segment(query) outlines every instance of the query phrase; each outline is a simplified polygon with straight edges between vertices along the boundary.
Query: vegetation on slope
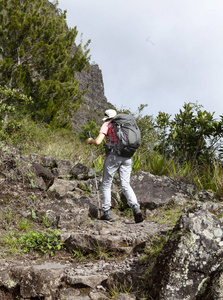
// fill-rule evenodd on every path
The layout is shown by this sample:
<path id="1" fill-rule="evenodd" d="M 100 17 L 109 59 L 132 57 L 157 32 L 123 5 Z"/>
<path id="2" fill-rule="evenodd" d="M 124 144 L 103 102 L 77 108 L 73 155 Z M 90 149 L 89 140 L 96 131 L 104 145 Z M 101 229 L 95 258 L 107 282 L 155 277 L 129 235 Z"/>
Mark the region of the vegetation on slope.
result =
<path id="1" fill-rule="evenodd" d="M 0 5 L 0 78 L 1 86 L 5 86 L 11 89 L 18 89 L 27 96 L 32 98 L 32 101 L 28 103 L 27 109 L 33 119 L 49 124 L 53 127 L 64 126 L 70 127 L 70 117 L 73 111 L 77 110 L 81 103 L 83 94 L 78 89 L 78 81 L 74 81 L 74 72 L 80 71 L 88 67 L 90 59 L 88 45 L 90 41 L 84 46 L 80 44 L 75 46 L 75 40 L 78 33 L 77 28 L 69 29 L 66 22 L 66 12 L 61 12 L 57 7 L 57 2 L 53 5 L 49 2 L 45 0 L 35 0 L 31 2 L 27 0 L 22 1 L 14 0 L 1 0 Z"/>

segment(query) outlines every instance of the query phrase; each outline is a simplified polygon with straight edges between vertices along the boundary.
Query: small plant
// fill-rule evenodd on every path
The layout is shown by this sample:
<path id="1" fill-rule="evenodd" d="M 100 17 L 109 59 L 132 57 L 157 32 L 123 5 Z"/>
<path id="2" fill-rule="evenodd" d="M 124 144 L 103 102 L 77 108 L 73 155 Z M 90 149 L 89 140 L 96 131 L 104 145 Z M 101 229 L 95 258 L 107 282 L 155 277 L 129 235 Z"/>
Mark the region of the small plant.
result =
<path id="1" fill-rule="evenodd" d="M 36 177 L 34 173 L 30 172 L 31 173 L 27 173 L 26 176 L 30 179 L 32 179 Z"/>
<path id="2" fill-rule="evenodd" d="M 9 227 L 13 221 L 13 214 L 11 210 L 7 210 L 7 212 L 6 210 L 4 214 L 3 212 L 2 219 L 2 224 L 4 229 L 8 230 Z"/>
<path id="3" fill-rule="evenodd" d="M 169 232 L 167 232 L 167 234 L 163 237 L 157 237 L 156 241 L 153 242 L 150 236 L 148 235 L 150 241 L 150 245 L 147 250 L 149 251 L 149 256 L 156 258 L 159 254 L 168 238 L 169 234 Z"/>
<path id="4" fill-rule="evenodd" d="M 29 252 L 30 250 L 39 251 L 45 254 L 48 253 L 52 256 L 54 255 L 56 251 L 63 249 L 64 245 L 59 236 L 61 231 L 57 230 L 47 230 L 49 231 L 41 232 L 30 232 L 20 237 L 19 242 L 21 243 L 25 253 Z"/>
<path id="5" fill-rule="evenodd" d="M 86 257 L 85 256 L 83 252 L 83 251 L 80 250 L 82 249 L 77 249 L 73 250 L 73 259 L 77 260 L 78 262 L 82 262 L 81 261 L 85 260 Z"/>
<path id="6" fill-rule="evenodd" d="M 11 210 L 9 210 L 5 212 L 5 219 L 9 225 L 11 223 L 13 218 L 13 214 Z"/>
<path id="7" fill-rule="evenodd" d="M 148 157 L 149 168 L 151 173 L 155 175 L 167 175 L 168 173 L 167 162 L 165 157 L 163 156 L 158 155 L 158 153 L 155 153 L 153 157 Z"/>
<path id="8" fill-rule="evenodd" d="M 90 185 L 89 187 L 85 187 L 87 186 L 83 183 L 81 183 L 80 185 L 79 183 L 79 188 L 83 191 L 88 192 L 86 193 L 91 193 L 92 186 Z"/>
<path id="9" fill-rule="evenodd" d="M 30 220 L 24 219 L 21 220 L 19 220 L 18 224 L 18 228 L 20 231 L 24 231 L 24 232 L 28 230 L 34 226 L 28 221 Z"/>
<path id="10" fill-rule="evenodd" d="M 33 195 L 30 196 L 30 197 L 33 202 L 37 202 L 37 198 L 35 194 Z"/>
<path id="11" fill-rule="evenodd" d="M 30 188 L 34 189 L 35 188 L 37 187 L 32 179 L 30 181 Z"/>
<path id="12" fill-rule="evenodd" d="M 111 255 L 111 253 L 108 249 L 104 248 L 100 245 L 98 241 L 97 240 L 97 245 L 95 246 L 94 253 L 93 253 L 88 256 L 98 260 L 108 260 Z"/>
<path id="13" fill-rule="evenodd" d="M 10 232 L 5 235 L 1 236 L 0 240 L 0 244 L 7 248 L 7 253 L 16 254 L 17 254 L 21 253 L 20 242 L 19 244 L 18 233 L 17 235 L 14 231 Z M 6 256 L 6 253 L 4 253 L 4 256 Z"/>
<path id="14" fill-rule="evenodd" d="M 133 213 L 131 208 L 128 207 L 124 209 L 121 213 L 122 216 L 129 217 L 129 218 L 133 216 Z"/>
<path id="15" fill-rule="evenodd" d="M 135 172 L 136 172 L 140 170 L 141 166 L 141 164 L 140 157 L 136 155 L 134 155 L 133 158 L 133 168 L 132 168 L 134 173 Z"/>
<path id="16" fill-rule="evenodd" d="M 48 216 L 48 212 L 47 211 L 45 217 L 43 217 L 42 221 L 41 221 L 43 225 L 47 228 L 49 228 L 52 224 L 53 223 L 49 220 Z"/>
<path id="17" fill-rule="evenodd" d="M 131 285 L 128 289 L 122 284 L 121 283 L 119 287 L 112 286 L 114 287 L 109 288 L 108 291 L 112 298 L 113 299 L 117 299 L 121 293 L 122 294 L 131 295 L 132 293 L 132 287 Z"/>
<path id="18" fill-rule="evenodd" d="M 1 242 L 3 245 L 7 245 L 9 247 L 16 246 L 16 248 L 18 244 L 18 240 L 16 236 L 15 232 L 12 231 L 1 237 Z"/>
<path id="19" fill-rule="evenodd" d="M 92 260 L 108 260 L 111 258 L 112 254 L 109 250 L 101 246 L 97 240 L 94 246 L 94 247 L 90 253 L 86 251 L 80 247 L 78 247 L 74 250 L 73 251 L 73 260 L 77 260 L 78 262 Z"/>
<path id="20" fill-rule="evenodd" d="M 194 172 L 192 167 L 191 162 L 186 162 L 183 164 L 175 163 L 173 159 L 171 163 L 170 162 L 170 167 L 168 169 L 169 174 L 172 178 L 181 179 L 189 178 L 190 179 L 191 175 L 193 178 L 193 172 Z"/>
<path id="21" fill-rule="evenodd" d="M 36 220 L 37 218 L 35 211 L 32 209 L 31 211 L 31 215 L 33 220 Z"/>
<path id="22" fill-rule="evenodd" d="M 95 171 L 98 172 L 102 171 L 103 167 L 103 160 L 101 155 L 100 155 L 95 162 Z"/>

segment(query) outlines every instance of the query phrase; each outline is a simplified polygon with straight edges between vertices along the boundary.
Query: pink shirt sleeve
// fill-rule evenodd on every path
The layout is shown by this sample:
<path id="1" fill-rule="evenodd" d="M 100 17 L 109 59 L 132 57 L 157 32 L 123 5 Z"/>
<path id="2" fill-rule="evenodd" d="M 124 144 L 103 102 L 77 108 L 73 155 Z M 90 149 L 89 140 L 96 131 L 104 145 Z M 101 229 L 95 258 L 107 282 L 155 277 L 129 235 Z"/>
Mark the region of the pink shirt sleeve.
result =
<path id="1" fill-rule="evenodd" d="M 100 129 L 100 133 L 104 133 L 102 134 L 107 135 L 108 134 L 108 130 L 109 126 L 108 128 L 109 122 L 105 122 L 101 127 Z"/>

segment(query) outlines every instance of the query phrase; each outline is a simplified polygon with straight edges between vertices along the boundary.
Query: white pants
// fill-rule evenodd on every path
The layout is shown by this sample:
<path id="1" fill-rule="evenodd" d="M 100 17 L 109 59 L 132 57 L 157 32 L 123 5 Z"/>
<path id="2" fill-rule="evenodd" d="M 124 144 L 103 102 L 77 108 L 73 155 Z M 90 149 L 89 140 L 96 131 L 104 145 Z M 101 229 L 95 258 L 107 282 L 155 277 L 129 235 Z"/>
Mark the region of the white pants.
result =
<path id="1" fill-rule="evenodd" d="M 131 174 L 132 166 L 133 163 L 131 158 L 128 158 L 119 156 L 112 154 L 108 154 L 110 155 L 107 155 L 105 160 L 103 170 L 102 193 L 103 200 L 102 203 L 102 210 L 105 211 L 109 210 L 111 206 L 111 189 L 113 178 L 116 172 L 117 171 L 118 171 L 122 189 L 122 191 L 126 198 L 129 206 L 131 207 L 136 204 L 138 205 L 137 199 L 135 194 L 131 186 L 130 185 L 130 178 Z"/>

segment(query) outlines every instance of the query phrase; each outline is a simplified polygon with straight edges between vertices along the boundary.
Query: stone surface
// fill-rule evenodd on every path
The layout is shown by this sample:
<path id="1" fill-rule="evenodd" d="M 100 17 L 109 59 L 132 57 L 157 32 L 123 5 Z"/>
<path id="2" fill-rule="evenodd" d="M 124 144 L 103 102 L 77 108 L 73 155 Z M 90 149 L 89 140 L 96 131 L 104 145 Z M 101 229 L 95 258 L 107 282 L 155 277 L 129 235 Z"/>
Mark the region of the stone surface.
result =
<path id="1" fill-rule="evenodd" d="M 165 176 L 156 176 L 146 172 L 140 172 L 132 177 L 131 184 L 136 194 L 138 200 L 142 206 L 147 208 L 151 210 L 159 207 L 164 205 L 170 201 L 179 193 L 183 193 L 185 198 L 185 196 L 191 197 L 195 190 L 195 187 L 188 185 L 188 186 L 182 183 L 171 179 Z"/>
<path id="2" fill-rule="evenodd" d="M 192 299 L 196 299 L 203 284 L 209 277 L 209 276 L 217 271 L 222 262 L 223 252 L 223 240 L 222 221 L 219 219 L 212 213 L 206 210 L 196 210 L 198 211 L 191 212 L 182 216 L 176 225 L 167 243 L 158 257 L 156 265 L 154 266 L 149 287 L 152 291 L 152 296 L 156 299 L 177 299 L 181 300 Z"/>
<path id="3" fill-rule="evenodd" d="M 119 292 L 119 299 L 137 299 L 146 295 L 158 300 L 187 300 L 216 300 L 221 298 L 223 294 L 222 284 L 223 270 L 222 264 L 223 234 L 222 223 L 223 207 L 221 203 L 217 203 L 212 193 L 200 191 L 196 194 L 193 186 L 162 176 L 156 176 L 143 172 L 132 176 L 132 185 L 137 195 L 143 211 L 147 218 L 141 223 L 135 224 L 131 209 L 126 215 L 117 209 L 116 200 L 122 201 L 118 179 L 113 182 L 113 203 L 112 216 L 116 219 L 114 223 L 98 220 L 98 201 L 93 179 L 88 172 L 81 172 L 86 169 L 80 164 L 80 174 L 86 174 L 73 180 L 69 175 L 72 168 L 77 163 L 65 161 L 58 161 L 52 157 L 46 157 L 35 155 L 31 157 L 19 155 L 14 148 L 11 152 L 2 150 L 0 154 L 1 159 L 0 170 L 6 180 L 0 185 L 0 228 L 2 235 L 16 230 L 20 220 L 35 218 L 35 226 L 43 231 L 42 223 L 51 228 L 61 230 L 60 237 L 67 247 L 61 256 L 55 257 L 30 254 L 22 256 L 17 261 L 8 255 L 6 260 L 2 247 L 0 249 L 2 256 L 0 260 L 0 299 L 9 300 L 18 298 L 25 299 L 66 300 L 77 299 L 110 299 L 109 290 L 114 289 Z M 43 179 L 43 171 L 50 171 L 52 167 L 58 171 L 53 184 L 48 190 L 31 186 L 30 177 L 20 174 L 31 174 L 33 164 L 41 164 L 40 173 L 36 172 L 36 179 Z M 146 250 L 166 236 L 169 231 L 170 236 L 157 258 L 155 266 L 150 260 L 146 263 L 141 260 Z M 175 204 L 181 211 L 181 216 L 175 226 L 164 222 L 163 217 L 159 212 L 173 209 Z M 121 293 L 123 287 L 133 294 Z M 12 181 L 12 174 L 18 176 L 18 180 Z M 142 278 L 147 281 L 147 286 L 142 286 Z M 145 279 L 149 267 L 152 274 Z M 10 219 L 9 210 L 13 210 L 13 219 Z M 101 178 L 97 177 L 100 189 Z"/>

